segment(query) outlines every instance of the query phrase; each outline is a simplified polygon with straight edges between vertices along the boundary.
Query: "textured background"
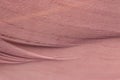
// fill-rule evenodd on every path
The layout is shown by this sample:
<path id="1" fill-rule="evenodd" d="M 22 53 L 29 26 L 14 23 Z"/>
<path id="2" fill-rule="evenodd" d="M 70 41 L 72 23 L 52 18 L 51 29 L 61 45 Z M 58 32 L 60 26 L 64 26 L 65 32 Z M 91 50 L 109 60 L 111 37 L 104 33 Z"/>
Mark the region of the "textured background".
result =
<path id="1" fill-rule="evenodd" d="M 0 80 L 119 80 L 120 78 L 120 39 L 119 40 L 120 32 L 120 0 L 28 0 L 0 0 L 0 51 L 9 52 L 9 54 L 13 54 L 16 52 L 17 55 L 24 57 L 28 57 L 28 55 L 20 54 L 21 51 L 28 51 L 38 55 L 42 55 L 60 58 L 64 57 L 71 58 L 75 57 L 80 59 L 61 61 L 57 61 L 41 60 L 37 62 L 33 62 L 22 64 L 0 64 Z M 2 42 L 2 40 L 10 41 L 10 45 L 15 46 L 20 49 L 20 52 L 15 50 L 17 49 L 4 44 L 9 42 Z M 0 53 L 0 61 L 4 58 L 7 60 L 11 59 L 13 60 L 13 57 L 5 57 Z M 14 59 L 14 60 L 18 60 L 18 57 Z"/>

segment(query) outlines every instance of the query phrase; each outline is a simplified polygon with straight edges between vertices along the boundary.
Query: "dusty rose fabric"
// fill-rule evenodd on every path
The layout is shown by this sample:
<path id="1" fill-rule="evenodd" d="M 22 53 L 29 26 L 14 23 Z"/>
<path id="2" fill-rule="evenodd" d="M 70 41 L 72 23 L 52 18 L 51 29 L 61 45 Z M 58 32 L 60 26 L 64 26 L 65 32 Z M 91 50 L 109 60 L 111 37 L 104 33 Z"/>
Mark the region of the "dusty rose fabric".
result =
<path id="1" fill-rule="evenodd" d="M 0 0 L 0 80 L 120 80 L 120 50 L 120 38 L 119 40 L 120 32 L 120 0 L 33 0 L 4 0 Z"/>

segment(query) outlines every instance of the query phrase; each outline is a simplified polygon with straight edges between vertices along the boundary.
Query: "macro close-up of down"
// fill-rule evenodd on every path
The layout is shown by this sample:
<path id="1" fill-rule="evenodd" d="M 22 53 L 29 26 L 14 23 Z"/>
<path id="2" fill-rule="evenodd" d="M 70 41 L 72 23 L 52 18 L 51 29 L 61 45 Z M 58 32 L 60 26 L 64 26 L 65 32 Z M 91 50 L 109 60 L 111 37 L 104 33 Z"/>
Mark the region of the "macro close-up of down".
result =
<path id="1" fill-rule="evenodd" d="M 0 80 L 120 80 L 120 0 L 0 0 Z"/>

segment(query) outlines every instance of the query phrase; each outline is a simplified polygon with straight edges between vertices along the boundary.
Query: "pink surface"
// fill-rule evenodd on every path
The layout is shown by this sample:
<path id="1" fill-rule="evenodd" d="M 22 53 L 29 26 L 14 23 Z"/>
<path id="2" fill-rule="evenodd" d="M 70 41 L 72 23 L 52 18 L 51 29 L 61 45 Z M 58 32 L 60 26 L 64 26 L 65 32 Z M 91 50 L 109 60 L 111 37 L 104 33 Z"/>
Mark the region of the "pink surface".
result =
<path id="1" fill-rule="evenodd" d="M 120 33 L 120 1 L 118 0 L 78 0 L 59 0 L 61 1 L 55 0 L 28 0 L 30 1 L 24 0 L 25 1 L 17 0 L 19 1 L 11 0 L 0 0 L 0 80 L 120 80 L 120 50 L 120 41 L 119 37 Z M 15 64 L 19 62 L 21 64 Z"/>

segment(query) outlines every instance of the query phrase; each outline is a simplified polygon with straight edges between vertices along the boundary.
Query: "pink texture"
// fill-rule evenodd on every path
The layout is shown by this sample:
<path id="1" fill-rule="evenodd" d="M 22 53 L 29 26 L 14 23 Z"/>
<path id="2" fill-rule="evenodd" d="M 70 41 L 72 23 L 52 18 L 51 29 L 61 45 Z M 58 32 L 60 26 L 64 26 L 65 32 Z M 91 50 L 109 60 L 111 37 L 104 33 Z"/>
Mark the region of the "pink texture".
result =
<path id="1" fill-rule="evenodd" d="M 28 0 L 0 0 L 0 80 L 120 80 L 120 40 L 119 38 L 120 34 L 120 0 Z"/>

